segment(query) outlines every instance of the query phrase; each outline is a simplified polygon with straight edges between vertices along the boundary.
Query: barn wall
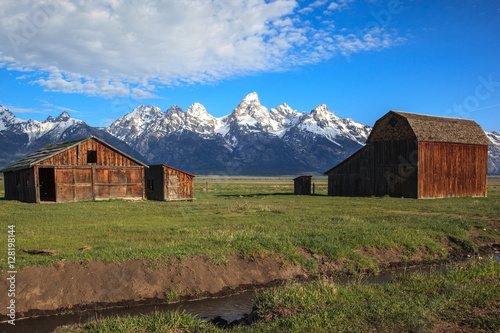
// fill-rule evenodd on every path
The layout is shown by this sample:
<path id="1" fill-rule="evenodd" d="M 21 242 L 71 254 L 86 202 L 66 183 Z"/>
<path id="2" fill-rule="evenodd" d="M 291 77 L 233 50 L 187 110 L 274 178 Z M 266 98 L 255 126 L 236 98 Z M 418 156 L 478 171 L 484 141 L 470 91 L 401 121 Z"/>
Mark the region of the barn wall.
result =
<path id="1" fill-rule="evenodd" d="M 164 194 L 164 173 L 162 165 L 151 165 L 145 171 L 145 190 L 146 196 L 148 200 L 164 200 L 165 195 Z"/>
<path id="2" fill-rule="evenodd" d="M 362 148 L 334 169 L 328 174 L 328 195 L 339 196 L 369 196 L 373 195 L 373 147 L 369 144 Z"/>
<path id="3" fill-rule="evenodd" d="M 25 202 L 36 202 L 35 181 L 33 168 L 29 168 L 31 169 L 26 169 L 9 172 L 4 173 L 4 177 L 5 199 L 10 200 L 17 200 Z"/>
<path id="4" fill-rule="evenodd" d="M 92 167 L 55 167 L 56 193 L 56 202 L 67 202 L 89 200 L 122 199 L 143 199 L 143 172 L 142 167 L 106 167 L 94 166 Z"/>
<path id="5" fill-rule="evenodd" d="M 397 197 L 402 197 L 417 198 L 418 169 L 418 145 L 416 140 L 395 140 L 391 141 L 370 142 L 373 150 L 374 167 L 373 165 L 374 185 L 373 194 L 376 196 L 382 196 L 387 195 Z"/>
<path id="6" fill-rule="evenodd" d="M 424 198 L 452 197 L 465 196 L 487 196 L 487 146 L 479 145 L 426 142 L 420 142 L 418 147 L 419 153 L 419 162 L 418 171 L 419 175 L 418 190 L 418 198 Z"/>
<path id="7" fill-rule="evenodd" d="M 328 195 L 347 196 L 381 196 L 388 195 L 398 197 L 408 197 L 417 198 L 418 156 L 418 148 L 416 140 L 396 140 L 394 141 L 379 141 L 371 142 L 357 152 L 334 169 L 329 173 L 328 190 Z"/>
<path id="8" fill-rule="evenodd" d="M 90 139 L 70 149 L 48 159 L 40 163 L 40 165 L 77 165 L 81 166 L 86 165 L 119 166 L 140 166 L 132 160 L 108 147 L 93 139 Z M 97 152 L 97 163 L 87 163 L 87 153 L 92 150 Z"/>
<path id="9" fill-rule="evenodd" d="M 294 179 L 294 194 L 297 195 L 311 195 L 311 176 L 301 176 Z"/>
<path id="10" fill-rule="evenodd" d="M 194 198 L 194 189 L 193 191 L 194 183 L 194 177 L 190 175 L 175 169 L 164 166 L 164 200 L 188 200 Z M 177 196 L 175 199 L 171 194 L 169 197 L 169 193 L 175 193 L 175 189 L 169 192 L 169 176 L 176 176 L 177 180 Z"/>
<path id="11" fill-rule="evenodd" d="M 140 199 L 144 197 L 143 167 L 132 168 L 114 167 L 93 167 L 94 200 L 99 200 L 116 198 L 131 199 Z"/>

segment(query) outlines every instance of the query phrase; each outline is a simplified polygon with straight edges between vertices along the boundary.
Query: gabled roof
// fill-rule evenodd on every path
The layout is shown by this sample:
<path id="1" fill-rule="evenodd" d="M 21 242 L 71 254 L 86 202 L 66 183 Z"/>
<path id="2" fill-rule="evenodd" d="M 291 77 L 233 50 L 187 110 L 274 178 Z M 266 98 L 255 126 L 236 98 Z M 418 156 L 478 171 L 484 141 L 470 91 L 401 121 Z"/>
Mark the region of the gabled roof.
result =
<path id="1" fill-rule="evenodd" d="M 422 142 L 439 142 L 467 144 L 486 145 L 492 145 L 482 129 L 475 121 L 467 119 L 432 116 L 398 111 L 391 111 L 376 122 L 367 140 L 367 143 L 373 141 L 380 141 L 380 135 L 387 138 L 388 133 L 377 133 L 377 126 L 381 125 L 384 121 L 401 118 L 408 123 L 417 141 Z"/>
<path id="2" fill-rule="evenodd" d="M 37 164 L 38 164 L 45 160 L 57 155 L 91 139 L 95 140 L 138 164 L 147 167 L 147 165 L 132 157 L 126 154 L 102 140 L 94 136 L 81 139 L 72 141 L 63 142 L 55 144 L 50 144 L 18 161 L 12 165 L 0 170 L 2 172 L 12 171 L 30 168 Z"/>
<path id="3" fill-rule="evenodd" d="M 155 165 L 151 165 L 148 167 L 157 166 L 161 166 L 169 168 L 180 172 L 188 175 L 193 177 L 197 177 L 194 175 L 184 171 L 170 166 L 165 164 L 157 164 Z"/>

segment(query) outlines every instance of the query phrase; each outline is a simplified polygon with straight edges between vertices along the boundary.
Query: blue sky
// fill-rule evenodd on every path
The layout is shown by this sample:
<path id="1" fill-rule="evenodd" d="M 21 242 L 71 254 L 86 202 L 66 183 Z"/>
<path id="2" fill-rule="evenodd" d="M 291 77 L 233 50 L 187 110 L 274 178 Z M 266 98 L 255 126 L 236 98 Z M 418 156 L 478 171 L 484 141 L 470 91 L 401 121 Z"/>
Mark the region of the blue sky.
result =
<path id="1" fill-rule="evenodd" d="M 56 0 L 34 1 L 21 0 L 0 2 L 0 102 L 20 118 L 42 120 L 66 110 L 75 118 L 81 119 L 93 126 L 104 126 L 141 104 L 158 106 L 164 111 L 175 104 L 186 110 L 192 103 L 199 102 L 214 116 L 219 117 L 230 113 L 248 93 L 257 92 L 263 105 L 269 108 L 285 103 L 300 112 L 309 111 L 320 104 L 326 104 L 336 115 L 370 125 L 391 109 L 425 114 L 473 119 L 486 130 L 500 130 L 500 0 L 458 0 L 426 1 L 371 0 L 301 1 L 287 0 L 265 1 L 209 0 L 173 1 L 106 0 L 97 2 Z"/>

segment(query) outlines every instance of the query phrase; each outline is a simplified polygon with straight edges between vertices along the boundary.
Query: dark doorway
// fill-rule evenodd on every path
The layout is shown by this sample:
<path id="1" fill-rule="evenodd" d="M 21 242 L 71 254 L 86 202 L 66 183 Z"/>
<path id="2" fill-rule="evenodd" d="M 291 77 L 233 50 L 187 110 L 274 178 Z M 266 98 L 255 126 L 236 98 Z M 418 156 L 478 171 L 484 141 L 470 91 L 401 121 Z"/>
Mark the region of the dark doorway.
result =
<path id="1" fill-rule="evenodd" d="M 40 201 L 56 201 L 55 188 L 55 183 L 54 168 L 39 168 L 40 197 Z"/>

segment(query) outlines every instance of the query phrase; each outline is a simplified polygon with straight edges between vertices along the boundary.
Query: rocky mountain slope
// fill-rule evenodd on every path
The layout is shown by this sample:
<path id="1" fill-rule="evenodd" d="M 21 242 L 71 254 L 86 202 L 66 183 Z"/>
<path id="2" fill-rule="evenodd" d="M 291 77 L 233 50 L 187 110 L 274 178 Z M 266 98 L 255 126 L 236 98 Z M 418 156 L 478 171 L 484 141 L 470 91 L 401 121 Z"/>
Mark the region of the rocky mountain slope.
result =
<path id="1" fill-rule="evenodd" d="M 308 113 L 299 113 L 285 103 L 269 110 L 261 104 L 256 93 L 251 93 L 245 97 L 231 113 L 218 119 L 210 115 L 202 104 L 194 103 L 185 111 L 175 105 L 165 111 L 153 106 L 140 105 L 105 128 L 90 127 L 83 121 L 74 119 L 64 112 L 57 118 L 48 117 L 45 121 L 21 120 L 0 105 L 0 167 L 5 166 L 50 143 L 72 140 L 92 135 L 99 137 L 127 153 L 149 164 L 164 163 L 197 174 L 244 175 L 293 175 L 303 173 L 322 173 L 343 160 L 364 145 L 371 128 L 351 120 L 338 117 L 323 104 L 318 106 Z M 496 132 L 486 132 L 493 144 L 489 151 L 489 172 L 500 172 L 500 134 Z"/>
<path id="2" fill-rule="evenodd" d="M 173 106 L 165 112 L 153 106 L 140 105 L 130 113 L 116 120 L 106 131 L 126 142 L 153 163 L 167 163 L 196 173 L 266 175 L 296 174 L 302 172 L 323 172 L 363 146 L 371 128 L 350 120 L 337 117 L 324 105 L 320 105 L 309 113 L 300 113 L 285 104 L 269 110 L 261 104 L 255 92 L 245 97 L 229 115 L 219 118 L 212 117 L 201 104 L 195 103 L 185 111 L 177 106 Z"/>

